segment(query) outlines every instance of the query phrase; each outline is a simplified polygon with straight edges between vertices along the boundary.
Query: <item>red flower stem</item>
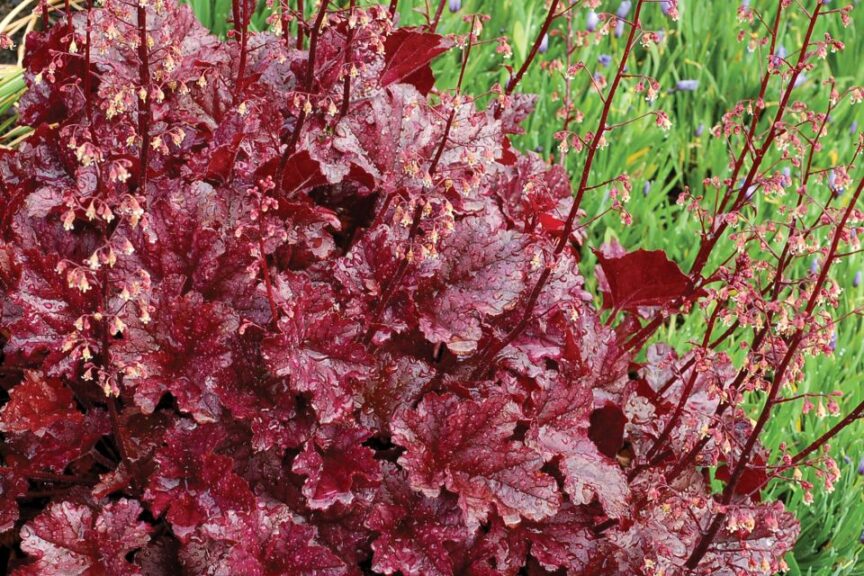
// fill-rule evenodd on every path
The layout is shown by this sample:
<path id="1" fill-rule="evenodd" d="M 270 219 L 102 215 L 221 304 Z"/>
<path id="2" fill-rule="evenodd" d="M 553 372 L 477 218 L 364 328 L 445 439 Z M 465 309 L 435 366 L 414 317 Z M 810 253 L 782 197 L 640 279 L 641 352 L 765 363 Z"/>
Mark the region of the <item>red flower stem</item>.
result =
<path id="1" fill-rule="evenodd" d="M 345 49 L 346 54 L 345 59 L 347 69 L 345 73 L 345 77 L 343 83 L 343 90 L 342 101 L 340 109 L 340 118 L 344 117 L 348 112 L 350 104 L 351 75 L 352 61 L 351 44 L 353 40 L 354 28 L 351 24 L 351 17 L 353 16 L 355 7 L 355 0 L 350 0 L 349 17 L 348 31 L 346 36 Z"/>
<path id="2" fill-rule="evenodd" d="M 49 26 L 48 7 L 47 0 L 40 0 L 41 16 L 41 22 L 43 30 L 47 30 Z"/>
<path id="3" fill-rule="evenodd" d="M 320 31 L 323 23 L 330 0 L 322 0 L 310 37 L 310 42 L 309 55 L 305 70 L 304 85 L 304 89 L 307 94 L 311 92 L 313 86 L 314 76 L 314 69 L 317 51 L 318 40 L 320 35 Z"/>
<path id="4" fill-rule="evenodd" d="M 588 185 L 588 179 L 601 138 L 605 130 L 612 103 L 624 73 L 624 69 L 635 41 L 636 33 L 639 26 L 639 18 L 644 0 L 638 0 L 635 11 L 633 23 L 630 29 L 623 54 L 603 107 L 598 127 L 589 145 L 577 192 L 558 242 L 553 253 L 553 264 L 546 266 L 533 288 L 526 303 L 521 318 L 510 332 L 501 340 L 494 339 L 478 356 L 477 366 L 472 372 L 470 380 L 478 380 L 485 374 L 494 358 L 524 330 L 531 318 L 537 301 L 543 289 L 548 281 L 560 255 L 568 243 L 582 199 Z M 545 34 L 557 8 L 558 0 L 554 0 L 539 39 Z M 524 70 L 520 69 L 521 74 L 517 74 L 515 83 L 508 84 L 509 89 L 514 88 Z M 536 52 L 539 42 L 535 42 L 532 54 Z M 527 63 L 534 57 L 529 56 Z"/>
<path id="5" fill-rule="evenodd" d="M 528 56 L 515 75 L 510 78 L 505 89 L 505 95 L 510 96 L 513 92 L 536 57 L 545 35 L 547 34 L 552 22 L 556 17 L 557 8 L 560 0 L 553 0 L 541 29 L 534 42 Z M 634 21 L 638 21 L 638 6 L 637 9 L 637 15 Z M 495 112 L 500 114 L 500 109 Z M 629 52 L 629 42 L 627 52 Z M 626 60 L 626 54 L 624 59 Z"/>
<path id="6" fill-rule="evenodd" d="M 864 401 L 862 401 L 848 414 L 839 422 L 829 430 L 793 457 L 792 462 L 793 466 L 799 464 L 803 461 L 811 454 L 819 449 L 840 432 L 854 422 L 864 416 Z"/>
<path id="7" fill-rule="evenodd" d="M 139 65 L 139 79 L 141 87 L 146 93 L 143 102 L 139 97 L 138 120 L 138 131 L 141 141 L 139 155 L 140 184 L 139 189 L 142 193 L 146 192 L 149 164 L 150 134 L 150 92 L 151 80 L 149 66 L 149 54 L 147 24 L 147 11 L 145 7 L 139 4 L 137 10 L 137 20 L 139 39 L 138 51 Z"/>
<path id="8" fill-rule="evenodd" d="M 447 0 L 440 0 L 437 8 L 434 17 L 429 25 L 430 32 L 436 32 L 438 26 L 442 15 L 445 4 Z"/>
<path id="9" fill-rule="evenodd" d="M 244 89 L 245 73 L 247 64 L 248 30 L 251 19 L 251 13 L 249 0 L 234 0 L 235 14 L 238 20 L 235 20 L 235 30 L 239 26 L 240 39 L 239 37 L 240 51 L 237 78 L 234 93 L 234 102 L 236 103 L 242 96 Z"/>
<path id="10" fill-rule="evenodd" d="M 120 422 L 118 410 L 116 405 L 116 401 L 113 396 L 109 396 L 107 401 L 110 419 L 115 438 L 117 439 L 117 447 L 121 457 L 121 461 L 128 464 L 130 462 L 129 457 L 128 443 L 124 428 Z"/>
<path id="11" fill-rule="evenodd" d="M 280 17 L 282 29 L 282 34 L 285 41 L 286 48 L 290 49 L 291 45 L 290 33 L 288 0 L 280 0 Z"/>
<path id="12" fill-rule="evenodd" d="M 303 91 L 307 98 L 310 96 L 314 80 L 314 69 L 317 50 L 318 39 L 323 22 L 330 0 L 322 0 L 310 37 L 310 48 L 304 76 Z M 294 152 L 298 143 L 307 115 L 304 108 L 299 115 L 290 140 L 281 157 L 278 169 L 276 182 L 277 186 L 281 186 L 283 173 L 289 158 Z"/>
<path id="13" fill-rule="evenodd" d="M 297 40 L 296 47 L 298 50 L 302 50 L 304 46 L 305 24 L 305 17 L 304 0 L 297 0 L 298 23 Z"/>
<path id="14" fill-rule="evenodd" d="M 751 454 L 762 431 L 768 420 L 777 395 L 782 386 L 786 372 L 804 337 L 804 328 L 799 328 L 791 338 L 787 351 L 777 370 L 770 390 L 756 424 L 750 434 L 721 497 L 721 501 L 725 506 L 730 503 L 736 487 L 750 459 Z M 840 241 L 850 217 L 864 188 L 864 177 L 859 183 L 843 215 L 841 221 L 835 229 L 831 245 L 804 312 L 804 317 L 811 317 L 827 278 L 828 273 L 835 258 Z M 692 570 L 696 568 L 716 536 L 725 517 L 725 513 L 719 512 L 715 517 L 685 565 Z M 816 17 L 818 6 L 812 18 Z M 809 41 L 805 42 L 805 50 Z"/>
<path id="15" fill-rule="evenodd" d="M 240 0 L 233 0 L 231 5 L 232 9 L 232 17 L 233 33 L 236 33 L 241 20 L 240 10 L 239 3 Z"/>
<path id="16" fill-rule="evenodd" d="M 279 313 L 275 301 L 270 273 L 265 251 L 263 218 L 258 217 L 259 229 L 259 237 L 258 241 L 259 257 L 259 263 L 264 281 L 269 306 L 271 313 L 271 323 L 275 326 L 279 318 Z"/>
<path id="17" fill-rule="evenodd" d="M 397 12 L 398 4 L 399 0 L 391 0 L 390 3 L 388 10 L 390 17 L 391 21 L 394 18 Z"/>
<path id="18" fill-rule="evenodd" d="M 92 123 L 92 107 L 91 62 L 91 31 L 92 23 L 91 19 L 93 4 L 93 0 L 88 0 L 87 5 L 85 31 L 85 61 L 84 84 L 83 88 L 85 96 L 86 106 L 86 112 L 88 119 Z"/>

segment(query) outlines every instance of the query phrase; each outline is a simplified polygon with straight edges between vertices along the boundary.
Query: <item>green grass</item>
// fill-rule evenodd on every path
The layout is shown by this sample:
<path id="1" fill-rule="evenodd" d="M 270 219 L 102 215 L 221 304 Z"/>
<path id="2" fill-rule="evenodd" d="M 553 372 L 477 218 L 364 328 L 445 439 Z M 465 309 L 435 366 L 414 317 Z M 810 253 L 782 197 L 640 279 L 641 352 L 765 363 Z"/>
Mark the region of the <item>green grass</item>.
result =
<path id="1" fill-rule="evenodd" d="M 680 79 L 698 79 L 701 85 L 696 93 L 663 93 L 655 106 L 670 112 L 674 128 L 665 134 L 654 128 L 650 117 L 611 134 L 609 147 L 597 155 L 590 182 L 600 182 L 626 171 L 634 181 L 634 194 L 628 207 L 634 224 L 626 228 L 613 213 L 591 224 L 589 246 L 616 238 L 628 249 L 662 249 L 686 270 L 695 256 L 699 231 L 695 220 L 673 202 L 684 185 L 701 194 L 703 177 L 726 174 L 727 152 L 725 145 L 710 136 L 708 130 L 734 102 L 756 94 L 765 52 L 750 53 L 738 38 L 735 0 L 682 0 L 682 19 L 676 24 L 663 17 L 657 4 L 645 5 L 643 22 L 646 30 L 666 29 L 668 40 L 646 52 L 640 48 L 629 64 L 636 71 L 656 77 L 667 88 Z M 804 506 L 800 490 L 787 484 L 773 484 L 764 491 L 765 498 L 782 500 L 801 519 L 802 535 L 789 563 L 792 575 L 864 575 L 864 547 L 858 541 L 864 525 L 864 486 L 855 469 L 864 452 L 860 423 L 849 428 L 832 442 L 832 451 L 841 466 L 842 476 L 833 494 L 817 488 L 812 505 Z M 476 47 L 467 66 L 465 91 L 484 99 L 493 83 L 507 81 L 504 63 L 517 68 L 525 58 L 546 12 L 542 0 L 464 0 L 462 11 L 454 15 L 445 10 L 439 32 L 465 33 L 464 15 L 475 11 L 490 14 L 483 37 L 485 41 L 506 34 L 515 52 L 508 62 L 496 53 L 494 40 Z M 835 356 L 810 359 L 801 393 L 841 389 L 846 393 L 840 404 L 847 409 L 864 399 L 862 321 L 855 315 L 840 325 Z M 833 73 L 840 87 L 864 83 L 864 68 L 859 64 L 864 51 L 864 4 L 853 13 L 853 24 L 843 30 L 835 18 L 818 26 L 815 38 L 827 31 L 847 44 L 844 53 L 832 54 L 808 75 L 809 79 L 793 96 L 823 110 L 828 94 L 819 81 Z M 553 135 L 561 125 L 555 114 L 560 105 L 552 95 L 564 91 L 561 77 L 541 69 L 539 63 L 560 57 L 564 49 L 561 36 L 553 36 L 549 50 L 527 74 L 518 90 L 540 95 L 535 113 L 525 122 L 526 133 L 514 143 L 524 150 L 555 151 Z M 782 441 L 794 448 L 805 446 L 833 423 L 834 418 L 800 417 L 800 404 L 790 403 L 777 408 L 763 437 L 764 444 L 775 451 Z M 850 157 L 855 138 L 847 132 L 855 113 L 864 126 L 864 110 L 843 104 L 832 115 L 832 131 L 815 157 L 815 167 L 827 167 Z M 705 318 L 696 313 L 669 323 L 655 338 L 682 350 L 700 333 Z M 864 286 L 852 288 L 852 277 L 864 263 L 857 257 L 843 261 L 833 273 L 845 290 L 840 313 L 864 305 Z M 203 23 L 219 35 L 226 34 L 230 0 L 187 0 Z M 635 117 L 653 108 L 642 97 L 622 89 L 614 101 L 612 121 Z M 601 103 L 597 96 L 584 88 L 586 76 L 577 79 L 576 104 L 586 117 L 579 131 L 594 130 Z M 620 55 L 624 40 L 609 37 L 600 44 L 577 49 L 576 58 L 608 75 L 596 62 L 600 54 Z M 434 64 L 441 89 L 454 88 L 461 58 L 455 51 L 442 57 Z M 803 35 L 804 16 L 796 15 L 781 31 L 783 44 L 792 51 Z M 424 0 L 401 0 L 400 15 L 403 23 L 422 25 Z M 21 88 L 21 76 L 0 80 L 0 112 L 4 111 Z M 583 205 L 590 219 L 609 208 L 602 188 L 588 194 Z M 262 0 L 253 23 L 254 30 L 266 27 L 267 10 Z M 573 152 L 566 163 L 571 174 L 578 174 L 584 157 Z M 582 270 L 591 281 L 594 257 L 586 252 Z M 768 92 L 769 112 L 776 107 L 778 87 L 775 81 Z M 777 210 L 760 197 L 756 200 L 760 213 Z M 753 0 L 753 5 L 769 12 L 775 1 Z M 640 192 L 646 179 L 654 183 L 647 197 Z M 605 0 L 603 8 L 613 12 L 619 0 Z M 822 482 L 805 470 L 804 477 L 819 487 Z M 694 136 L 698 125 L 706 126 L 702 137 Z M 581 15 L 576 27 L 585 26 Z M 735 340 L 728 347 L 734 353 Z"/>

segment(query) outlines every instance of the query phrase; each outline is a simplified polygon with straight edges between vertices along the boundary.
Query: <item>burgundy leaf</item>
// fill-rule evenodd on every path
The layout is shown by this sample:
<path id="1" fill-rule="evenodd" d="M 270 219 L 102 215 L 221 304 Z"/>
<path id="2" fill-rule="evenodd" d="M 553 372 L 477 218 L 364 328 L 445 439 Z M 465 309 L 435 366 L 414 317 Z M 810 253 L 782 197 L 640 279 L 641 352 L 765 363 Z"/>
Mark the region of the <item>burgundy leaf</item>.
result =
<path id="1" fill-rule="evenodd" d="M 52 504 L 41 514 L 21 529 L 21 549 L 35 561 L 15 571 L 16 576 L 44 574 L 103 574 L 107 576 L 122 576 L 142 573 L 138 567 L 130 564 L 126 557 L 131 552 L 148 544 L 152 527 L 138 519 L 142 511 L 140 504 L 133 500 L 122 499 L 106 504 L 98 513 L 87 506 L 66 501 Z"/>
<path id="2" fill-rule="evenodd" d="M 405 83 L 414 85 L 423 95 L 428 94 L 434 84 L 434 79 L 429 63 L 437 56 L 449 49 L 451 43 L 443 37 L 436 34 L 423 32 L 413 29 L 399 28 L 385 40 L 385 67 L 381 74 L 379 81 L 382 88 L 394 83 Z"/>
<path id="3" fill-rule="evenodd" d="M 79 426 L 84 421 L 84 414 L 73 409 L 73 393 L 60 379 L 46 378 L 40 373 L 29 371 L 25 373 L 23 382 L 10 391 L 10 400 L 0 411 L 0 431 L 7 433 L 15 433 L 30 432 L 40 437 L 57 424 L 65 423 Z"/>
<path id="4" fill-rule="evenodd" d="M 369 432 L 363 429 L 337 425 L 326 425 L 318 430 L 295 460 L 292 468 L 295 473 L 307 476 L 303 489 L 309 507 L 313 509 L 326 509 L 337 503 L 348 505 L 354 500 L 356 492 L 365 487 L 373 486 L 381 480 L 378 462 L 374 458 L 374 452 L 361 444 L 369 438 Z"/>
<path id="5" fill-rule="evenodd" d="M 440 252 L 441 268 L 435 283 L 423 286 L 417 297 L 417 304 L 420 315 L 420 329 L 429 341 L 436 344 L 443 343 L 456 355 L 466 355 L 474 352 L 483 335 L 483 324 L 486 319 L 500 315 L 515 306 L 527 283 L 533 259 L 537 255 L 526 236 L 508 231 L 496 231 L 492 225 L 477 218 L 472 218 L 459 223 L 450 235 L 443 240 Z"/>
<path id="6" fill-rule="evenodd" d="M 439 496 L 442 486 L 459 496 L 459 504 L 468 525 L 472 529 L 486 520 L 493 507 L 508 525 L 518 524 L 522 518 L 540 520 L 555 513 L 560 502 L 553 478 L 540 471 L 542 459 L 519 441 L 509 440 L 520 417 L 518 406 L 501 397 L 478 401 L 461 401 L 454 395 L 440 396 L 429 393 L 415 410 L 408 410 L 398 416 L 393 426 L 394 441 L 407 449 L 398 461 L 407 471 L 411 486 L 429 497 Z"/>
<path id="7" fill-rule="evenodd" d="M 0 535 L 12 530 L 19 518 L 19 507 L 17 499 L 27 493 L 28 487 L 26 478 L 18 474 L 14 468 L 0 467 Z"/>
<path id="8" fill-rule="evenodd" d="M 604 307 L 616 310 L 634 311 L 640 307 L 669 307 L 682 298 L 693 295 L 691 280 L 661 251 L 638 250 L 619 257 L 607 257 L 601 252 L 595 252 L 605 277 L 608 289 L 604 293 Z"/>
<path id="9" fill-rule="evenodd" d="M 446 493 L 432 499 L 412 490 L 407 484 L 405 474 L 389 464 L 385 466 L 384 484 L 376 500 L 374 509 L 367 521 L 367 526 L 380 534 L 372 544 L 374 570 L 386 574 L 403 574 L 407 576 L 448 576 L 454 573 L 454 562 L 448 545 L 465 541 L 469 534 L 463 522 L 456 498 Z"/>
<path id="10" fill-rule="evenodd" d="M 263 345 L 264 357 L 273 373 L 281 377 L 290 377 L 290 384 L 295 391 L 311 394 L 313 405 L 322 423 L 329 423 L 340 417 L 353 406 L 352 390 L 354 381 L 367 379 L 372 371 L 371 362 L 364 348 L 356 340 L 360 327 L 340 310 L 327 285 L 315 285 L 301 274 L 279 278 L 279 295 L 289 312 L 281 320 L 279 334 L 267 338 Z"/>
<path id="11" fill-rule="evenodd" d="M 535 395 L 534 403 L 536 407 L 525 442 L 542 454 L 546 460 L 560 458 L 560 468 L 565 477 L 564 487 L 574 504 L 589 504 L 596 495 L 609 516 L 618 517 L 626 514 L 629 492 L 627 481 L 617 462 L 599 452 L 597 445 L 588 437 L 588 418 L 593 401 L 592 392 L 576 381 L 568 384 L 555 380 L 546 380 L 543 387 Z"/>

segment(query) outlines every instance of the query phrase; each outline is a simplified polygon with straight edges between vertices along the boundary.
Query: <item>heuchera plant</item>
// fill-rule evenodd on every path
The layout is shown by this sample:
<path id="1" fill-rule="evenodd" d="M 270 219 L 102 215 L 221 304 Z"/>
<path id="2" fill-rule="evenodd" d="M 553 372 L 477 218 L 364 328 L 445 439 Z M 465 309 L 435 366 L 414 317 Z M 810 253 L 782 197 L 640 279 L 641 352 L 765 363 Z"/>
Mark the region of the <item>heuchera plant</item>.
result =
<path id="1" fill-rule="evenodd" d="M 623 26 L 623 52 L 603 94 L 602 115 L 591 132 L 579 132 L 568 91 L 559 151 L 586 155 L 574 189 L 564 168 L 510 146 L 531 102 L 514 91 L 556 20 L 578 12 L 554 0 L 527 60 L 484 110 L 463 92 L 436 92 L 430 62 L 448 49 L 461 49 L 467 62 L 483 21 L 472 16 L 467 37 L 445 38 L 434 33 L 445 0 L 425 28 L 396 28 L 396 4 L 336 8 L 323 0 L 309 23 L 283 1 L 266 34 L 248 31 L 255 1 L 234 1 L 232 38 L 217 40 L 172 0 L 104 0 L 27 37 L 27 91 L 19 118 L 35 130 L 16 150 L 0 152 L 0 326 L 3 338 L 0 494 L 0 525 L 13 574 L 265 575 L 768 574 L 781 569 L 799 529 L 781 503 L 761 503 L 758 490 L 773 478 L 800 483 L 797 465 L 817 466 L 829 487 L 838 470 L 826 453 L 828 439 L 864 412 L 858 405 L 809 448 L 770 455 L 758 440 L 772 409 L 800 377 L 803 355 L 829 351 L 837 289 L 827 271 L 855 239 L 861 180 L 847 202 L 818 201 L 827 172 L 812 168 L 814 143 L 838 100 L 861 90 L 833 91 L 827 113 L 789 102 L 793 86 L 812 61 L 840 42 L 812 39 L 815 22 L 827 14 L 848 12 L 808 1 L 810 26 L 795 57 L 771 57 L 758 98 L 737 105 L 714 130 L 734 147 L 728 176 L 704 183 L 706 199 L 685 193 L 681 199 L 705 224 L 698 255 L 688 274 L 661 252 L 585 245 L 581 199 L 596 188 L 612 186 L 620 210 L 632 187 L 626 174 L 604 183 L 590 182 L 592 159 L 627 122 L 612 124 L 609 111 L 619 88 L 657 95 L 657 82 L 625 72 L 634 46 L 661 40 L 639 24 L 646 0 L 611 15 L 587 0 L 597 38 Z M 672 312 L 706 314 L 705 339 L 681 358 L 665 345 L 645 345 Z M 761 193 L 792 197 L 791 208 L 766 224 L 749 203 L 754 185 Z M 596 248 L 603 310 L 596 309 L 578 268 L 584 248 Z M 749 338 L 746 362 L 738 366 L 716 348 L 734 332 Z M 730 228 L 739 249 L 712 271 L 709 256 Z M 753 421 L 741 407 L 744 393 L 761 391 L 762 407 Z M 777 29 L 791 2 L 780 0 L 766 44 L 774 55 Z M 822 256 L 816 272 L 799 278 L 795 262 L 816 252 Z M 779 107 L 768 111 L 763 100 L 774 78 L 781 82 Z M 834 167 L 832 188 L 849 186 L 849 163 Z M 567 83 L 586 69 L 567 52 Z M 776 261 L 756 252 L 767 243 L 780 246 Z M 797 191 L 779 165 L 794 165 Z M 678 5 L 665 1 L 662 12 L 677 18 Z M 725 488 L 714 495 L 708 469 Z M 669 118 L 657 109 L 656 124 L 667 127 Z M 790 106 L 800 121 L 783 119 Z"/>

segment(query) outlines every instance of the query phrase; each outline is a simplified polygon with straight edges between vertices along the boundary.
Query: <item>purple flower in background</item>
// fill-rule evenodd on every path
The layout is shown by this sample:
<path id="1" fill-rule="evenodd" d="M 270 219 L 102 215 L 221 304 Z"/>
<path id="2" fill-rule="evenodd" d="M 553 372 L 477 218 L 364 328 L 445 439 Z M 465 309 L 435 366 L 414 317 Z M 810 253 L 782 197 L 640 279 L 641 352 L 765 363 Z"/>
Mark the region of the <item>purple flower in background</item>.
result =
<path id="1" fill-rule="evenodd" d="M 779 67 L 787 55 L 787 51 L 784 46 L 781 44 L 777 46 L 777 47 L 774 53 L 769 58 L 771 64 L 776 67 Z"/>
<path id="2" fill-rule="evenodd" d="M 625 22 L 622 20 L 617 20 L 614 32 L 615 36 L 619 38 L 623 35 Z"/>
<path id="3" fill-rule="evenodd" d="M 616 12 L 616 17 L 623 19 L 629 14 L 632 4 L 631 0 L 622 0 Z"/>
<path id="4" fill-rule="evenodd" d="M 757 185 L 753 184 L 755 185 L 750 185 L 747 189 L 745 193 L 745 199 L 750 200 L 757 189 Z M 744 179 L 738 180 L 738 191 L 742 188 L 744 184 Z"/>
<path id="5" fill-rule="evenodd" d="M 598 57 L 598 61 L 602 66 L 606 67 L 609 66 L 612 60 L 611 56 L 607 54 L 602 54 Z"/>
<path id="6" fill-rule="evenodd" d="M 854 274 L 852 285 L 853 283 L 853 287 L 859 287 L 861 283 L 862 279 L 862 272 L 859 270 L 860 271 L 856 271 L 855 276 Z M 864 460 L 862 460 L 862 463 L 864 463 Z"/>
<path id="7" fill-rule="evenodd" d="M 461 9 L 461 0 L 449 0 L 449 9 L 451 13 L 455 13 Z"/>
<path id="8" fill-rule="evenodd" d="M 650 179 L 644 183 L 642 191 L 643 195 L 644 196 L 648 196 L 651 190 L 653 183 Z"/>
<path id="9" fill-rule="evenodd" d="M 807 80 L 807 75 L 802 72 L 796 79 L 794 84 L 793 87 L 795 88 L 799 87 L 804 84 Z"/>
<path id="10" fill-rule="evenodd" d="M 697 90 L 699 85 L 699 81 L 691 79 L 684 79 L 686 80 L 681 80 L 676 83 L 676 89 L 679 91 L 685 91 L 692 92 Z"/>
<path id="11" fill-rule="evenodd" d="M 857 471 L 859 475 L 864 475 L 864 456 L 860 461 L 858 466 Z"/>
<path id="12" fill-rule="evenodd" d="M 828 175 L 828 185 L 835 197 L 841 196 L 845 190 L 845 187 L 836 187 L 836 177 L 835 170 L 831 169 Z"/>
<path id="13" fill-rule="evenodd" d="M 673 5 L 673 4 L 671 0 L 662 0 L 660 4 L 661 9 L 664 14 L 668 15 L 672 9 Z"/>
<path id="14" fill-rule="evenodd" d="M 832 351 L 836 350 L 837 344 L 837 334 L 836 329 L 834 332 L 833 330 L 829 343 L 829 349 Z"/>
<path id="15" fill-rule="evenodd" d="M 818 258 L 814 257 L 811 261 L 810 266 L 810 273 L 816 275 L 819 271 L 819 262 Z"/>
<path id="16" fill-rule="evenodd" d="M 740 7 L 743 9 L 749 9 L 751 1 L 749 0 L 741 0 L 741 2 Z"/>
<path id="17" fill-rule="evenodd" d="M 539 46 L 539 52 L 541 53 L 545 53 L 548 51 L 549 45 L 549 36 L 547 32 L 543 37 Z"/>
<path id="18" fill-rule="evenodd" d="M 704 123 L 700 123 L 696 128 L 694 132 L 694 133 L 696 137 L 700 137 L 703 135 L 704 131 Z"/>
<path id="19" fill-rule="evenodd" d="M 857 133 L 858 129 L 858 122 L 854 120 L 853 120 L 851 124 L 850 123 L 849 133 L 853 135 Z"/>
<path id="20" fill-rule="evenodd" d="M 586 29 L 591 32 L 595 31 L 599 23 L 599 16 L 592 10 L 588 12 L 586 19 Z"/>
<path id="21" fill-rule="evenodd" d="M 787 187 L 791 185 L 791 167 L 785 166 L 782 170 L 782 180 L 781 184 L 783 187 Z"/>
<path id="22" fill-rule="evenodd" d="M 864 532 L 863 530 L 859 538 L 859 543 L 860 541 L 863 545 L 864 543 Z"/>

